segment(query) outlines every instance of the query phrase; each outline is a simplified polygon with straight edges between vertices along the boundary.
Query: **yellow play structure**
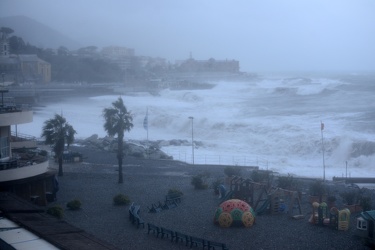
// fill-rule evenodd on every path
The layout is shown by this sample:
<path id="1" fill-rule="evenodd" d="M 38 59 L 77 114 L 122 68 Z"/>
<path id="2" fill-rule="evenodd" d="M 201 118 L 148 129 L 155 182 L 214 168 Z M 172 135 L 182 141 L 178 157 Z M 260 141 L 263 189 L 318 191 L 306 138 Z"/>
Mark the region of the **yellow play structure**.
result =
<path id="1" fill-rule="evenodd" d="M 322 226 L 325 225 L 337 230 L 347 231 L 349 229 L 350 221 L 350 213 L 349 209 L 345 208 L 346 209 L 339 210 L 335 207 L 332 207 L 328 213 L 328 208 L 327 203 L 323 202 L 319 204 L 318 202 L 314 202 L 312 205 L 313 210 L 309 222 L 313 224 L 317 224 Z"/>

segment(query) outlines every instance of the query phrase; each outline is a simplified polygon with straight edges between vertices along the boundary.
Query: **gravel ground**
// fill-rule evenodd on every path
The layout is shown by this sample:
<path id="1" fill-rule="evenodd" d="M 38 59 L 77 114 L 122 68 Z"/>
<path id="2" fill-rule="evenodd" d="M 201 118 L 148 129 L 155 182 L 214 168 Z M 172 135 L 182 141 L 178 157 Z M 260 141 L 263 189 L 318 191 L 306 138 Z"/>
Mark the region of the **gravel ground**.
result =
<path id="1" fill-rule="evenodd" d="M 223 166 L 193 166 L 175 161 L 166 161 L 144 160 L 129 158 L 124 159 L 124 184 L 117 184 L 118 176 L 115 154 L 84 148 L 75 148 L 74 151 L 80 151 L 86 156 L 83 163 L 64 164 L 64 176 L 59 178 L 60 189 L 57 195 L 58 201 L 49 205 L 58 204 L 66 208 L 66 203 L 73 199 L 79 199 L 82 203 L 82 209 L 78 211 L 71 211 L 66 209 L 64 219 L 70 223 L 121 249 L 190 249 L 181 243 L 173 243 L 166 239 L 161 239 L 147 233 L 147 225 L 143 228 L 138 228 L 130 223 L 128 219 L 128 206 L 114 206 L 112 200 L 114 196 L 120 193 L 128 195 L 132 201 L 141 206 L 141 217 L 147 222 L 189 235 L 225 243 L 229 249 L 370 249 L 362 244 L 362 240 L 356 236 L 356 219 L 359 214 L 352 214 L 349 231 L 339 231 L 324 227 L 312 225 L 308 222 L 312 209 L 307 200 L 306 188 L 302 196 L 302 211 L 305 218 L 297 220 L 290 218 L 285 214 L 257 216 L 255 224 L 249 228 L 221 228 L 213 224 L 213 217 L 219 201 L 212 189 L 202 190 L 195 190 L 190 183 L 192 176 L 200 173 L 209 172 L 212 179 L 219 177 L 224 178 Z M 170 188 L 177 188 L 184 193 L 182 201 L 178 207 L 156 213 L 148 213 L 147 206 L 164 200 L 166 194 Z M 245 167 L 243 174 L 245 179 L 250 172 Z"/>

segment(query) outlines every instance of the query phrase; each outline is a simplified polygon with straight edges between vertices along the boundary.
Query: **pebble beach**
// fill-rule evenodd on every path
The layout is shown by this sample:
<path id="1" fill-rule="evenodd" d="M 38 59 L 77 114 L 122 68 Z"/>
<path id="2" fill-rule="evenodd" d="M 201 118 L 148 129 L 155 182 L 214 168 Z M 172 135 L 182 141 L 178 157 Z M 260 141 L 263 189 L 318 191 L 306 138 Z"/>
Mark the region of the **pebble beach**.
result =
<path id="1" fill-rule="evenodd" d="M 356 219 L 360 213 L 351 214 L 350 226 L 347 231 L 339 231 L 324 226 L 312 225 L 308 221 L 312 213 L 312 207 L 308 200 L 307 184 L 303 186 L 301 203 L 303 219 L 294 219 L 283 213 L 275 215 L 265 214 L 256 216 L 254 225 L 248 228 L 240 227 L 221 228 L 213 223 L 214 215 L 220 201 L 211 188 L 203 190 L 195 190 L 191 183 L 191 177 L 202 173 L 210 175 L 208 183 L 218 178 L 224 178 L 224 166 L 191 165 L 171 160 L 153 160 L 125 157 L 123 168 L 124 183 L 118 184 L 118 170 L 116 154 L 78 146 L 74 150 L 82 153 L 84 157 L 83 162 L 75 163 L 63 163 L 64 176 L 58 178 L 60 188 L 57 194 L 57 200 L 49 205 L 61 205 L 64 209 L 64 220 L 109 243 L 120 249 L 190 249 L 183 243 L 171 242 L 168 238 L 161 239 L 147 232 L 147 222 L 162 227 L 189 235 L 217 242 L 225 243 L 229 249 L 372 249 L 363 244 L 363 240 L 356 235 Z M 145 222 L 145 228 L 138 228 L 130 222 L 128 212 L 129 206 L 114 206 L 113 197 L 118 194 L 123 194 L 129 196 L 130 200 L 140 206 L 140 216 Z M 184 194 L 181 202 L 177 207 L 155 213 L 149 213 L 148 207 L 155 203 L 164 202 L 168 189 L 179 189 Z M 66 203 L 76 198 L 82 202 L 82 208 L 76 212 L 66 208 Z M 244 178 L 249 177 L 251 170 L 245 167 L 241 171 Z"/>

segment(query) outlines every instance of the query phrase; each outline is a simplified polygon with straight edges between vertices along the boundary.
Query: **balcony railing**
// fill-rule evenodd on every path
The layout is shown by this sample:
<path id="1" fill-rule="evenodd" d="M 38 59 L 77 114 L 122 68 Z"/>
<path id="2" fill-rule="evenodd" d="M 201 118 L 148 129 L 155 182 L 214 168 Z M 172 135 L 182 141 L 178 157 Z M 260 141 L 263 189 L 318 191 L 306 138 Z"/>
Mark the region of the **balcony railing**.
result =
<path id="1" fill-rule="evenodd" d="M 0 160 L 0 170 L 5 170 L 9 169 L 18 168 L 35 165 L 35 164 L 39 164 L 48 160 L 48 156 L 43 154 L 44 155 L 35 152 L 29 151 L 30 152 L 19 153 L 13 154 L 15 155 L 11 158 L 5 159 Z"/>
<path id="2" fill-rule="evenodd" d="M 31 141 L 36 141 L 36 137 L 29 135 L 12 131 L 11 132 L 11 141 L 14 142 Z"/>
<path id="3" fill-rule="evenodd" d="M 3 113 L 19 112 L 21 111 L 30 110 L 30 106 L 28 105 L 17 105 L 14 97 L 2 97 L 0 101 L 0 114 Z"/>

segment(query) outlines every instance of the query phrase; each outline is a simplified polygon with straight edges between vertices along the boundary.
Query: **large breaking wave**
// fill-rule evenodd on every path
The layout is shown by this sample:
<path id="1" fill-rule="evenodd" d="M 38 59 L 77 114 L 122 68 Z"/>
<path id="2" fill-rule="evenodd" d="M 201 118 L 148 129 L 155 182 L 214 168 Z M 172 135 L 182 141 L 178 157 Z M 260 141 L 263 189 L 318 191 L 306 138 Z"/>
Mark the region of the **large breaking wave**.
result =
<path id="1" fill-rule="evenodd" d="M 292 173 L 300 175 L 322 177 L 323 153 L 327 176 L 342 176 L 347 162 L 352 176 L 375 175 L 375 171 L 372 167 L 375 163 L 375 105 L 373 98 L 375 76 L 336 76 L 334 77 L 266 77 L 245 82 L 214 82 L 215 87 L 207 90 L 161 90 L 158 96 L 142 93 L 129 95 L 122 93 L 125 104 L 134 114 L 134 127 L 131 132 L 126 134 L 126 138 L 144 140 L 147 134 L 143 127 L 143 120 L 148 107 L 149 121 L 149 140 L 185 139 L 191 142 L 192 126 L 190 116 L 194 117 L 194 140 L 201 142 L 195 149 L 195 163 L 256 165 L 283 173 Z M 88 99 L 57 103 L 44 108 L 35 114 L 33 127 L 25 124 L 23 128 L 39 137 L 43 121 L 62 111 L 64 115 L 76 129 L 79 137 L 87 137 L 94 133 L 104 137 L 102 110 L 119 96 L 100 96 Z M 169 146 L 162 149 L 173 155 L 175 159 L 191 161 L 191 146 Z M 321 131 L 321 122 L 325 123 L 325 129 Z"/>

